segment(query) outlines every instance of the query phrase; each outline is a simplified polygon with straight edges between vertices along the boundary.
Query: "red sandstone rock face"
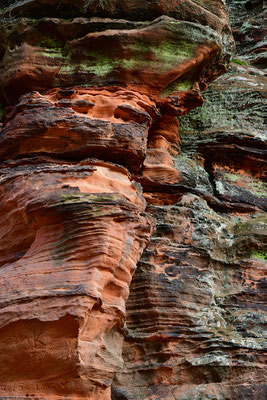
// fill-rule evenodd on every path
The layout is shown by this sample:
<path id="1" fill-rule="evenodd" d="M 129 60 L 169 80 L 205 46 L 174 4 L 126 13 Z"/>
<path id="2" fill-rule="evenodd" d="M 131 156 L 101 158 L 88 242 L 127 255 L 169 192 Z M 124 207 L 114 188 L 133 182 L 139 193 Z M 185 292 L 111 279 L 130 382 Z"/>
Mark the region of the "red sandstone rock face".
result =
<path id="1" fill-rule="evenodd" d="M 264 131 L 263 104 L 266 91 L 266 81 L 261 70 L 243 63 L 251 55 L 238 54 L 228 73 L 214 82 L 203 96 L 205 101 L 203 107 L 180 119 L 180 149 L 173 161 L 180 178 L 185 176 L 187 185 L 169 184 L 166 175 L 155 185 L 144 183 L 145 195 L 157 223 L 150 245 L 141 258 L 130 288 L 130 296 L 127 303 L 127 329 L 124 345 L 124 370 L 117 374 L 113 386 L 113 399 L 239 399 L 266 399 L 264 352 L 264 324 L 266 320 L 266 309 L 264 305 L 264 290 L 266 270 L 266 187 L 263 182 L 266 168 L 266 147 Z M 248 18 L 256 24 L 255 14 L 261 12 L 260 5 L 255 5 L 252 16 L 248 15 L 241 1 L 228 1 L 234 10 L 236 3 L 246 18 L 238 22 L 243 31 L 247 26 Z"/>
<path id="2" fill-rule="evenodd" d="M 129 293 L 129 284 L 137 262 L 148 241 L 154 221 L 144 212 L 145 204 L 139 185 L 131 181 L 126 170 L 115 165 L 89 161 L 77 164 L 69 162 L 56 162 L 49 160 L 24 160 L 6 163 L 2 168 L 1 189 L 1 288 L 1 327 L 0 331 L 1 351 L 1 368 L 0 379 L 3 384 L 0 390 L 1 395 L 17 395 L 35 392 L 35 396 L 45 397 L 66 395 L 108 399 L 114 371 L 122 366 L 121 349 L 122 335 L 118 329 L 125 316 L 125 302 Z"/>
<path id="3" fill-rule="evenodd" d="M 9 6 L 3 12 L 4 16 L 10 15 L 15 16 L 41 17 L 44 16 L 63 17 L 64 13 L 70 17 L 83 16 L 89 17 L 93 16 L 119 18 L 126 18 L 132 20 L 141 20 L 141 21 L 154 19 L 162 15 L 169 15 L 181 20 L 186 20 L 199 23 L 210 26 L 220 32 L 224 29 L 228 28 L 228 19 L 227 10 L 224 1 L 220 0 L 205 0 L 199 1 L 191 0 L 183 1 L 171 0 L 167 2 L 164 0 L 157 0 L 146 2 L 145 3 L 139 0 L 79 0 L 74 3 L 70 0 L 62 0 L 59 5 L 55 0 L 24 0 L 17 2 L 14 0 L 4 0 L 4 5 Z"/>
<path id="4" fill-rule="evenodd" d="M 79 85 L 96 86 L 118 85 L 137 90 L 145 94 L 164 97 L 189 89 L 206 88 L 209 83 L 226 70 L 233 42 L 224 5 L 218 0 L 218 7 L 215 14 L 208 9 L 203 8 L 191 21 L 189 11 L 200 6 L 192 2 L 173 2 L 169 4 L 156 2 L 158 10 L 155 15 L 149 4 L 150 16 L 144 20 L 144 11 L 140 12 L 140 2 L 127 3 L 124 17 L 135 21 L 123 19 L 118 20 L 108 18 L 78 18 L 68 21 L 56 18 L 30 19 L 24 17 L 32 13 L 31 6 L 36 7 L 40 2 L 23 0 L 22 4 L 13 3 L 3 14 L 3 19 L 0 29 L 0 54 L 1 58 L 0 67 L 1 76 L 0 80 L 1 94 L 6 102 L 15 104 L 19 96 L 33 90 L 43 91 L 55 87 L 67 87 Z M 114 2 L 105 2 L 107 12 L 114 8 Z M 50 16 L 42 4 L 39 16 Z M 85 11 L 76 13 L 72 16 L 89 15 Z M 90 17 L 99 15 L 96 10 L 89 13 Z M 23 18 L 11 19 L 16 12 Z M 52 7 L 57 17 L 57 12 L 57 7 Z M 186 11 L 178 8 L 190 8 Z M 212 4 L 212 10 L 217 8 Z"/>
<path id="5" fill-rule="evenodd" d="M 265 399 L 263 345 L 264 226 L 263 219 L 265 204 L 263 197 L 264 155 L 261 117 L 249 123 L 241 102 L 242 130 L 234 124 L 239 117 L 223 107 L 237 108 L 232 92 L 224 101 L 224 93 L 233 90 L 231 76 L 213 85 L 221 100 L 209 92 L 206 98 L 209 108 L 203 118 L 193 113 L 181 118 L 203 103 L 201 91 L 226 70 L 234 46 L 224 0 L 198 1 L 80 0 L 76 2 L 48 0 L 4 0 L 0 30 L 0 100 L 7 107 L 0 134 L 0 298 L 0 399 L 77 400 L 144 400 Z M 253 107 L 252 115 L 258 115 L 253 93 L 247 91 Z M 261 78 L 248 81 L 262 84 Z"/>
<path id="6" fill-rule="evenodd" d="M 147 97 L 136 92 L 116 88 L 95 90 L 83 88 L 75 88 L 67 90 L 55 89 L 42 97 L 38 92 L 23 96 L 18 104 L 10 110 L 4 125 L 1 137 L 2 149 L 1 160 L 26 156 L 34 156 L 42 154 L 79 160 L 88 157 L 93 157 L 122 164 L 133 170 L 139 170 L 145 157 L 148 129 L 159 113 L 155 107 L 155 103 Z"/>

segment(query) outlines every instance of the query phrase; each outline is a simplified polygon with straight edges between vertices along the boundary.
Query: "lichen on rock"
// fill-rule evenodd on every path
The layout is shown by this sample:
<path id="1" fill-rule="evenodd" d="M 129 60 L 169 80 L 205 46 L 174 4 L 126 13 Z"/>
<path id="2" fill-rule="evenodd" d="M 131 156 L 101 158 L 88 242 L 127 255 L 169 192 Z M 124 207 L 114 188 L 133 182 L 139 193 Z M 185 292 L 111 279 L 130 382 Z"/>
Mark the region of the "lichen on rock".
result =
<path id="1" fill-rule="evenodd" d="M 261 19 L 255 20 L 263 6 L 261 1 L 227 1 L 233 28 L 232 35 L 226 2 L 222 0 L 153 0 L 144 2 L 139 0 L 2 0 L 0 7 L 0 362 L 0 399 L 71 400 L 144 400 L 265 399 L 264 372 L 264 273 L 266 265 L 265 185 L 265 140 L 263 103 L 265 98 L 266 82 L 262 69 L 263 55 Z M 235 56 L 233 34 L 237 43 Z"/>

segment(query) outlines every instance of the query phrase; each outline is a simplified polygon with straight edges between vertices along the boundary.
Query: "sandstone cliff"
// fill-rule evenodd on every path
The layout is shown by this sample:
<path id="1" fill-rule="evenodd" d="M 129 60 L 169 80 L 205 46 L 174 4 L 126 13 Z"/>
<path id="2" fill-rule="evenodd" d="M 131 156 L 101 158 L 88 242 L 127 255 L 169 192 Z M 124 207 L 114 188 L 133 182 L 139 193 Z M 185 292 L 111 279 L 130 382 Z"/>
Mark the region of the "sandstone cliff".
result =
<path id="1" fill-rule="evenodd" d="M 264 65 L 263 1 L 228 1 L 236 48 L 236 54 L 226 5 L 223 0 L 156 0 L 150 1 L 128 0 L 3 0 L 0 4 L 0 97 L 3 113 L 0 138 L 0 399 L 77 400 L 265 399 L 267 395 L 264 384 L 264 282 L 265 265 L 264 240 L 265 235 L 264 212 L 266 207 L 264 181 L 265 166 L 264 115 L 263 107 L 266 96 L 266 81 L 262 69 Z"/>

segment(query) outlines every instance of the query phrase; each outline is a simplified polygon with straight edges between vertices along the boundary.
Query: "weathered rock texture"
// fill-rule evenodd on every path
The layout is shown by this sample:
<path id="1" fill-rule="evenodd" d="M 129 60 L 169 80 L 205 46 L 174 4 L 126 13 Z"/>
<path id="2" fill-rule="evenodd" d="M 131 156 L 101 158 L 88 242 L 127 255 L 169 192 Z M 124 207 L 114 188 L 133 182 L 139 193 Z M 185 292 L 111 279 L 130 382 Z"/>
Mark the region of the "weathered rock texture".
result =
<path id="1" fill-rule="evenodd" d="M 263 54 L 250 48 L 261 49 L 263 2 L 229 1 L 237 47 L 237 52 L 227 74 L 216 80 L 204 94 L 204 105 L 180 120 L 181 152 L 173 159 L 177 175 L 176 182 L 181 182 L 185 186 L 164 184 L 168 179 L 162 179 L 157 187 L 150 187 L 146 197 L 149 202 L 149 209 L 157 219 L 157 226 L 148 248 L 143 255 L 130 287 L 130 296 L 127 303 L 127 328 L 123 354 L 124 360 L 124 370 L 117 374 L 113 387 L 114 399 L 206 399 L 265 399 L 267 395 L 264 356 L 264 328 L 266 321 L 264 302 L 266 267 L 266 227 L 264 221 L 264 210 L 266 206 L 266 189 L 264 182 L 266 167 L 264 124 L 266 92 L 266 79 L 261 69 L 254 67 L 262 65 Z"/>
<path id="2" fill-rule="evenodd" d="M 238 53 L 227 74 L 211 83 L 226 71 L 233 51 L 233 42 L 225 1 L 199 1 L 80 0 L 75 2 L 68 0 L 3 0 L 0 7 L 0 100 L 4 109 L 0 137 L 0 399 L 179 400 L 200 399 L 264 399 L 264 242 L 264 177 L 265 173 L 263 107 L 266 85 L 261 67 L 263 63 L 262 24 L 255 21 L 263 10 L 262 1 L 229 1 Z M 246 32 L 251 23 L 255 29 Z"/>

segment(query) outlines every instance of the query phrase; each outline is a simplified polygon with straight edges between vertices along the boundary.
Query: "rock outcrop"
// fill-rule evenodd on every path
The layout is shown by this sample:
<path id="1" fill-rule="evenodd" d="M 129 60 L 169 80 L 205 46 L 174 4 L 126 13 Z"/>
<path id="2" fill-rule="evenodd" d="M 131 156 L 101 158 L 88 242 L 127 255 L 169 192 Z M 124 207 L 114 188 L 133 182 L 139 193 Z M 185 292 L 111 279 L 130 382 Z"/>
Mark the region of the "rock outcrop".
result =
<path id="1" fill-rule="evenodd" d="M 3 0 L 0 6 L 0 98 L 3 114 L 0 136 L 0 256 L 0 399 L 70 400 L 75 399 L 101 400 L 264 399 L 263 323 L 264 251 L 264 176 L 265 168 L 263 115 L 260 111 L 266 88 L 261 67 L 263 63 L 263 45 L 242 47 L 243 35 L 252 6 L 252 21 L 261 9 L 262 2 L 229 1 L 229 6 L 239 10 L 239 20 L 233 10 L 233 23 L 238 55 L 226 73 L 234 46 L 226 5 L 223 0 L 199 1 L 80 0 L 75 2 L 68 0 Z M 257 25 L 257 34 L 251 37 L 262 40 L 261 28 Z"/>
<path id="2" fill-rule="evenodd" d="M 203 106 L 180 118 L 180 132 L 181 149 L 173 160 L 178 176 L 176 184 L 166 185 L 163 179 L 158 187 L 151 188 L 145 195 L 149 203 L 149 208 L 158 222 L 148 249 L 144 252 L 130 287 L 130 296 L 127 303 L 127 332 L 124 344 L 124 370 L 117 374 L 113 387 L 114 399 L 198 399 L 265 399 L 267 394 L 266 385 L 264 329 L 266 318 L 264 299 L 266 268 L 266 188 L 265 184 L 266 158 L 266 128 L 264 124 L 266 97 L 266 79 L 260 67 L 263 63 L 263 54 L 258 51 L 248 51 L 248 40 L 253 48 L 261 49 L 263 2 L 228 1 L 237 47 L 229 72 L 213 82 L 205 93 Z"/>

